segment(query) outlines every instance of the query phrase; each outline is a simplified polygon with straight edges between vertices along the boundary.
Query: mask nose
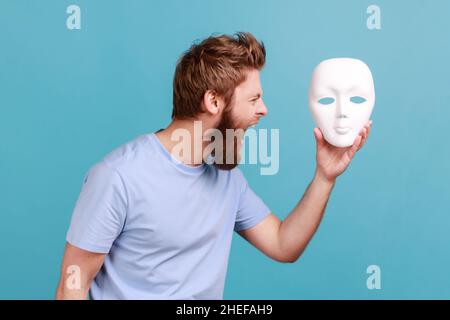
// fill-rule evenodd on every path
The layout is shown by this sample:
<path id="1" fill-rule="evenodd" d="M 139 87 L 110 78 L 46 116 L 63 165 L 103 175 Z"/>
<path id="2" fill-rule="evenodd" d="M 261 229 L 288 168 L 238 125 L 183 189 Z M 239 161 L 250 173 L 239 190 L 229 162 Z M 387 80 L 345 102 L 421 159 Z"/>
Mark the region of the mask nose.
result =
<path id="1" fill-rule="evenodd" d="M 336 107 L 336 126 L 341 127 L 347 127 L 349 123 L 350 119 L 349 108 L 348 103 L 343 96 L 339 96 L 338 98 L 337 96 Z"/>
<path id="2" fill-rule="evenodd" d="M 347 105 L 348 105 L 347 101 L 341 96 L 339 96 L 337 100 L 336 107 L 336 116 L 337 120 L 345 121 L 347 120 L 344 120 L 349 118 L 349 110 Z"/>

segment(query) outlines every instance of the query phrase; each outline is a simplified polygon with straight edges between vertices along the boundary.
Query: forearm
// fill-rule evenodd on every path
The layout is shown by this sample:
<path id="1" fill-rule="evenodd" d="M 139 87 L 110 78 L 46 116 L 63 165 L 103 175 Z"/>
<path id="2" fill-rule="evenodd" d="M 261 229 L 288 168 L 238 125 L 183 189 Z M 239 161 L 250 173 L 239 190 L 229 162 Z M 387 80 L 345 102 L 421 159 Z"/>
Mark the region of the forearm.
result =
<path id="1" fill-rule="evenodd" d="M 301 200 L 285 220 L 281 223 L 279 231 L 279 248 L 286 261 L 293 261 L 297 260 L 304 250 L 320 224 L 322 218 L 331 192 L 336 181 L 330 181 L 324 178 L 317 172 Z"/>
<path id="2" fill-rule="evenodd" d="M 64 284 L 60 284 L 57 289 L 56 294 L 56 300 L 86 300 L 87 298 L 88 292 L 88 288 L 84 287 L 83 287 L 79 289 L 71 289 L 67 288 Z"/>

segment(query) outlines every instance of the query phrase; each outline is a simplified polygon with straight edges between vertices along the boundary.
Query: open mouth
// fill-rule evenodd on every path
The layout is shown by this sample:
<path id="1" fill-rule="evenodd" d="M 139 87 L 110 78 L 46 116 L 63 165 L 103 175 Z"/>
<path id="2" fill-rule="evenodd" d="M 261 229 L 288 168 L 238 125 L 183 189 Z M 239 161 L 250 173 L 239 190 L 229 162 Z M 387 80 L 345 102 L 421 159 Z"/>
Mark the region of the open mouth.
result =
<path id="1" fill-rule="evenodd" d="M 340 134 L 345 134 L 349 132 L 351 128 L 349 127 L 336 127 L 334 128 L 337 133 Z"/>
<path id="2" fill-rule="evenodd" d="M 253 123 L 248 126 L 247 126 L 245 130 L 252 128 L 255 128 L 258 123 L 258 122 L 254 123 Z"/>

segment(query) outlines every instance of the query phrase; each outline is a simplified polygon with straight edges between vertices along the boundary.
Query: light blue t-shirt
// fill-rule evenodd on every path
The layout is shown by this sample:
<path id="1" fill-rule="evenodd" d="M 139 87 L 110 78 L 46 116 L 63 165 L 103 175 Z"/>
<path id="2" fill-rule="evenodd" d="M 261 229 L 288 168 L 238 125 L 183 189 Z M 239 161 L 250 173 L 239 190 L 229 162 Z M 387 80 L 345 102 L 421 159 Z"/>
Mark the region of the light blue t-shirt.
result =
<path id="1" fill-rule="evenodd" d="M 205 164 L 193 167 L 182 164 L 173 158 L 153 132 L 139 137 L 113 151 L 88 171 L 76 205 L 66 239 L 72 245 L 92 252 L 107 253 L 103 266 L 93 281 L 90 291 L 91 299 L 222 299 L 229 254 L 233 232 L 253 227 L 264 219 L 271 212 L 264 203 L 250 188 L 240 170 L 236 168 L 230 171 L 219 170 L 215 167 Z"/>

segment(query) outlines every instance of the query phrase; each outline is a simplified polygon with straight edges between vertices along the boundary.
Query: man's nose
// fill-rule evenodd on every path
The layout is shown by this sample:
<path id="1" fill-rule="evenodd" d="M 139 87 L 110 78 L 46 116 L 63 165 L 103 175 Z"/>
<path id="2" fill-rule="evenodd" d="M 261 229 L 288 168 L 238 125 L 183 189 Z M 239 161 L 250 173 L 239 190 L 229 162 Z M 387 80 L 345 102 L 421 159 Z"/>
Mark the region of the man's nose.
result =
<path id="1" fill-rule="evenodd" d="M 264 102 L 262 101 L 259 105 L 257 111 L 258 115 L 262 117 L 262 116 L 266 116 L 268 112 L 268 110 Z"/>

